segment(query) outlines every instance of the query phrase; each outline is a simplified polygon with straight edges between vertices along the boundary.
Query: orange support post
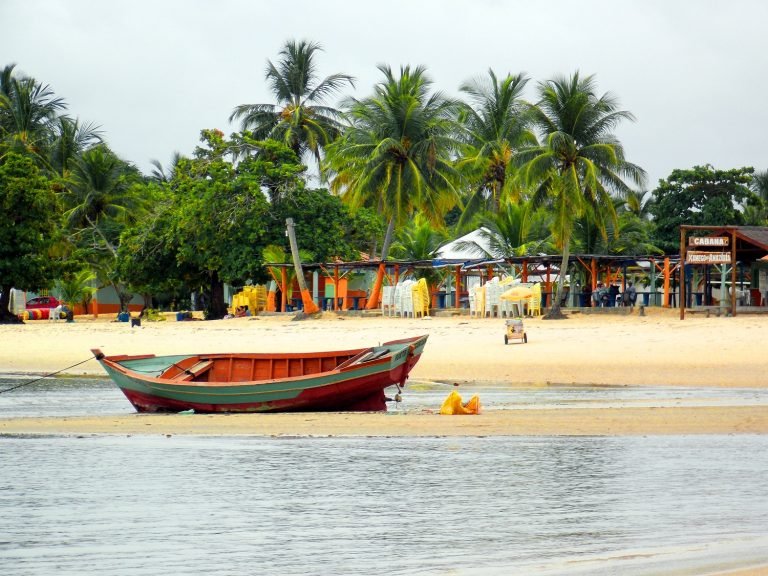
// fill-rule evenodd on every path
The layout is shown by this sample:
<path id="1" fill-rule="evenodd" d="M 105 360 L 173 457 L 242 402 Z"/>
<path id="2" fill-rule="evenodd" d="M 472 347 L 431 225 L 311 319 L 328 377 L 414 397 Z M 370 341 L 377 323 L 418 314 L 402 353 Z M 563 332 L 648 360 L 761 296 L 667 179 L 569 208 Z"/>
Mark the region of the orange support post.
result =
<path id="1" fill-rule="evenodd" d="M 662 305 L 662 307 L 669 308 L 670 282 L 670 260 L 668 256 L 664 260 L 663 274 L 664 276 L 664 295 Z"/>
<path id="2" fill-rule="evenodd" d="M 339 286 L 339 268 L 337 264 L 334 273 L 334 289 L 333 308 L 334 312 L 338 310 Z"/>
<path id="3" fill-rule="evenodd" d="M 367 310 L 377 309 L 379 306 L 381 289 L 385 272 L 385 265 L 382 261 L 379 266 L 376 279 L 372 288 L 371 294 L 366 306 Z"/>
<path id="4" fill-rule="evenodd" d="M 523 283 L 527 283 L 528 281 L 528 264 L 527 260 L 523 260 L 521 274 Z"/>

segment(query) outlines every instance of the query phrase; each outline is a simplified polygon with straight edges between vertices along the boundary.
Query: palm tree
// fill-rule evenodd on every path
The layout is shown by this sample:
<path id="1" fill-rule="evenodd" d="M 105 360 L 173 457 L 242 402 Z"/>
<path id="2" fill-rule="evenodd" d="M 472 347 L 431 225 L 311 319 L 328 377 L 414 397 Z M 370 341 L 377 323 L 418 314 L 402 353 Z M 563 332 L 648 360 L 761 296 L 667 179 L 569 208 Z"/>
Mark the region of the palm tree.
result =
<path id="1" fill-rule="evenodd" d="M 445 212 L 459 201 L 455 183 L 459 177 L 451 161 L 451 154 L 457 147 L 455 135 L 457 103 L 438 92 L 430 94 L 432 83 L 423 67 L 402 67 L 397 78 L 388 66 L 379 67 L 385 79 L 375 86 L 373 96 L 362 100 L 349 99 L 347 105 L 351 125 L 340 139 L 328 148 L 328 167 L 336 173 L 331 188 L 352 205 L 372 207 L 390 221 L 381 252 L 381 261 L 386 260 L 394 228 L 420 211 L 430 221 L 440 223 Z M 385 269 L 382 263 L 368 303 L 369 308 L 376 307 Z"/>
<path id="2" fill-rule="evenodd" d="M 488 243 L 489 251 L 484 250 L 477 244 L 478 256 L 493 259 L 515 256 L 522 256 L 533 255 L 546 252 L 551 245 L 551 235 L 549 228 L 550 214 L 545 210 L 536 206 L 532 200 L 525 200 L 519 203 L 506 202 L 497 213 L 489 212 L 479 219 L 480 230 L 479 234 Z"/>
<path id="3" fill-rule="evenodd" d="M 57 287 L 63 301 L 73 307 L 78 303 L 82 304 L 86 315 L 88 312 L 88 306 L 98 289 L 92 285 L 97 276 L 90 269 L 82 269 L 74 273 L 68 275 L 57 283 Z"/>
<path id="4" fill-rule="evenodd" d="M 471 102 L 462 106 L 460 120 L 466 131 L 461 135 L 465 148 L 458 166 L 473 184 L 473 189 L 461 220 L 462 223 L 473 216 L 480 207 L 498 211 L 502 198 L 510 192 L 513 180 L 510 176 L 514 154 L 521 145 L 536 145 L 536 138 L 529 128 L 529 104 L 522 99 L 522 93 L 529 79 L 524 74 L 508 75 L 500 81 L 492 70 L 488 70 L 489 79 L 476 79 L 461 86 L 460 90 L 469 96 Z"/>
<path id="5" fill-rule="evenodd" d="M 768 170 L 760 172 L 755 172 L 750 187 L 756 197 L 755 201 L 751 202 L 745 206 L 743 212 L 745 224 L 761 226 L 768 224 Z"/>
<path id="6" fill-rule="evenodd" d="M 347 83 L 354 88 L 354 77 L 344 74 L 333 74 L 318 81 L 314 54 L 323 49 L 318 43 L 303 41 L 288 41 L 282 50 L 277 65 L 268 60 L 265 76 L 279 104 L 243 104 L 236 107 L 230 116 L 230 120 L 241 120 L 242 130 L 252 130 L 254 139 L 263 140 L 269 138 L 285 142 L 300 159 L 309 151 L 319 163 L 321 156 L 321 150 L 338 136 L 342 128 L 341 115 L 335 108 L 323 104 L 328 98 L 335 94 Z"/>
<path id="7" fill-rule="evenodd" d="M 150 160 L 150 164 L 154 167 L 149 177 L 153 181 L 159 183 L 169 183 L 172 179 L 183 156 L 176 150 L 172 155 L 170 162 L 167 167 L 163 167 L 160 161 L 156 159 Z"/>
<path id="8" fill-rule="evenodd" d="M 425 218 L 421 214 L 417 214 L 414 219 L 410 221 L 398 232 L 396 241 L 392 245 L 391 250 L 393 257 L 411 261 L 427 261 L 433 258 L 434 254 L 447 239 L 447 232 L 436 228 Z M 413 274 L 416 279 L 424 278 L 431 287 L 440 283 L 446 275 L 438 269 L 430 268 L 417 268 Z"/>
<path id="9" fill-rule="evenodd" d="M 5 154 L 4 150 L 14 150 L 36 156 L 39 164 L 46 166 L 47 145 L 54 134 L 54 124 L 60 112 L 67 107 L 61 98 L 55 97 L 53 90 L 47 85 L 42 84 L 29 77 L 20 77 L 14 74 L 15 65 L 11 64 L 0 70 L 0 158 Z"/>
<path id="10" fill-rule="evenodd" d="M 138 221 L 144 208 L 142 199 L 132 192 L 131 187 L 138 177 L 128 164 L 119 158 L 102 143 L 84 152 L 73 166 L 71 181 L 65 193 L 65 202 L 67 206 L 64 217 L 74 242 L 90 254 L 90 265 L 101 274 L 100 280 L 110 282 L 120 299 L 121 313 L 126 311 L 130 295 L 116 276 L 118 257 L 118 245 L 120 233 L 126 224 Z"/>
<path id="11" fill-rule="evenodd" d="M 562 293 L 565 273 L 568 267 L 570 246 L 575 219 L 585 213 L 605 235 L 607 221 L 618 222 L 611 194 L 626 195 L 629 189 L 623 178 L 630 178 L 638 185 L 643 185 L 645 178 L 644 170 L 625 160 L 623 147 L 611 131 L 623 120 L 635 120 L 631 112 L 619 110 L 617 100 L 611 94 L 597 95 L 594 76 L 583 78 L 577 72 L 569 78 L 561 77 L 539 84 L 540 99 L 533 111 L 534 120 L 541 131 L 544 143 L 521 151 L 526 181 L 540 185 L 536 198 L 541 202 L 548 195 L 554 207 L 553 237 L 563 253 L 557 293 Z M 545 318 L 561 318 L 559 299 L 554 299 L 551 309 Z"/>
<path id="12" fill-rule="evenodd" d="M 54 121 L 52 139 L 49 145 L 50 166 L 59 175 L 67 177 L 71 171 L 74 163 L 79 155 L 92 146 L 102 142 L 101 134 L 97 126 L 91 123 L 80 124 L 79 119 L 73 119 L 67 116 L 60 116 Z"/>

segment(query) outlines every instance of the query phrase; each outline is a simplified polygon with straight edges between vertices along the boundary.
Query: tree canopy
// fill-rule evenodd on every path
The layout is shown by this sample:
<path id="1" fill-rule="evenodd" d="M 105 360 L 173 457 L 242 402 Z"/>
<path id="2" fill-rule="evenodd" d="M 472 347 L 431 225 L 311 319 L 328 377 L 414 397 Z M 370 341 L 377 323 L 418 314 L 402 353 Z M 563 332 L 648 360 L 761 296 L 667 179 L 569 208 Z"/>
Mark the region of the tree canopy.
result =
<path id="1" fill-rule="evenodd" d="M 48 252 L 56 240 L 56 230 L 57 220 L 50 216 L 58 213 L 58 202 L 50 180 L 42 175 L 32 159 L 12 152 L 6 155 L 0 164 L 0 261 L 0 322 L 12 322 L 16 319 L 8 310 L 11 288 L 34 290 L 51 287 L 55 281 L 56 267 Z"/>
<path id="2" fill-rule="evenodd" d="M 674 170 L 668 178 L 660 181 L 658 187 L 653 191 L 654 202 L 651 208 L 656 229 L 655 236 L 658 246 L 669 254 L 679 252 L 680 225 L 740 225 L 744 223 L 743 208 L 759 200 L 749 188 L 754 170 L 750 167 L 725 170 L 715 169 L 711 164 L 684 170 L 680 169 Z"/>

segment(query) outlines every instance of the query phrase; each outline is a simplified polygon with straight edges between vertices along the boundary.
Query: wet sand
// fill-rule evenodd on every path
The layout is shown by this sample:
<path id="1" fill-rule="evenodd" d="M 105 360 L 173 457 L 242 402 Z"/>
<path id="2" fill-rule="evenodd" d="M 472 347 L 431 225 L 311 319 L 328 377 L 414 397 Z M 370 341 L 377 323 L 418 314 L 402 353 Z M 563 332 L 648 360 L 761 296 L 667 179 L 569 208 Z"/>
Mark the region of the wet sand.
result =
<path id="1" fill-rule="evenodd" d="M 204 414 L 136 414 L 116 416 L 0 419 L 0 434 L 26 435 L 30 434 L 51 435 L 105 434 L 138 435 L 143 434 L 188 435 L 319 436 L 412 437 L 495 436 L 614 436 L 637 435 L 724 434 L 768 434 L 768 406 L 744 407 L 648 408 L 599 408 L 487 410 L 479 415 L 465 416 L 442 416 L 437 413 L 329 413 L 208 415 Z"/>
<path id="2" fill-rule="evenodd" d="M 577 314 L 564 321 L 525 320 L 528 343 L 504 344 L 504 320 L 443 317 L 422 319 L 366 318 L 325 313 L 321 318 L 294 322 L 289 316 L 267 316 L 207 322 L 155 322 L 136 327 L 103 319 L 80 318 L 74 323 L 30 322 L 23 326 L 0 326 L 0 374 L 50 373 L 86 360 L 63 374 L 105 374 L 97 362 L 89 357 L 91 348 L 100 348 L 107 354 L 169 354 L 197 352 L 323 350 L 355 348 L 422 333 L 430 334 L 426 349 L 410 380 L 460 384 L 471 382 L 524 384 L 623 385 L 763 388 L 768 383 L 768 355 L 763 351 L 768 331 L 768 315 L 739 316 L 735 318 L 692 316 L 681 322 L 675 311 L 658 309 L 641 318 L 637 311 L 627 316 Z M 636 407 L 488 410 L 479 416 L 440 417 L 437 404 L 430 413 L 272 415 L 190 416 L 132 416 L 90 418 L 4 419 L 0 416 L 0 433 L 13 434 L 143 433 L 162 434 L 355 435 L 372 436 L 710 434 L 746 433 L 768 434 L 768 406 Z"/>

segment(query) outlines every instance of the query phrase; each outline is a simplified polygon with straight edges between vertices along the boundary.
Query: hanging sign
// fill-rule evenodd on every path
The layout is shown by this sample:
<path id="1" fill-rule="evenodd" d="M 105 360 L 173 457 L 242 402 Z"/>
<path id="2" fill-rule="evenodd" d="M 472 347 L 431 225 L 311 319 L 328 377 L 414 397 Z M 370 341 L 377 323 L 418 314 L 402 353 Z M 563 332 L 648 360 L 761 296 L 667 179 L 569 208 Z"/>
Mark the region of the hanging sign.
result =
<path id="1" fill-rule="evenodd" d="M 713 252 L 691 251 L 686 252 L 686 263 L 691 264 L 731 264 L 731 252 Z"/>
<path id="2" fill-rule="evenodd" d="M 697 247 L 729 247 L 729 237 L 725 236 L 705 236 L 703 237 L 689 237 L 687 245 Z"/>

